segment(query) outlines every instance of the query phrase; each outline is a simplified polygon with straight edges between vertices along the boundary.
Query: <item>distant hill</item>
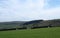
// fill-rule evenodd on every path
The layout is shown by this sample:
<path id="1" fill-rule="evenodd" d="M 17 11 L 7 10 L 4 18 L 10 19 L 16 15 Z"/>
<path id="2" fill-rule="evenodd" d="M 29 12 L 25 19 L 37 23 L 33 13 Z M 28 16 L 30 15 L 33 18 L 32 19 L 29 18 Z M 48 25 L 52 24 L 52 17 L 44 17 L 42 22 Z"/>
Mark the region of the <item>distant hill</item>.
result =
<path id="1" fill-rule="evenodd" d="M 17 29 L 15 28 L 20 29 L 22 28 L 23 30 L 23 28 L 28 29 L 37 28 L 41 28 L 54 27 L 60 27 L 60 19 L 54 19 L 52 20 L 38 20 L 26 21 L 18 21 L 6 22 L 0 22 L 0 30 L 3 29 L 10 29 L 14 28 Z"/>
<path id="2" fill-rule="evenodd" d="M 25 23 L 25 21 L 14 21 L 10 22 L 0 22 L 0 29 L 5 29 L 16 28 L 16 26 L 20 26 L 18 25 Z"/>
<path id="3" fill-rule="evenodd" d="M 27 27 L 32 28 L 40 28 L 51 27 L 60 27 L 60 19 L 54 19 L 52 20 L 36 20 L 27 22 L 23 24 L 23 27 L 26 27 L 29 28 Z"/>

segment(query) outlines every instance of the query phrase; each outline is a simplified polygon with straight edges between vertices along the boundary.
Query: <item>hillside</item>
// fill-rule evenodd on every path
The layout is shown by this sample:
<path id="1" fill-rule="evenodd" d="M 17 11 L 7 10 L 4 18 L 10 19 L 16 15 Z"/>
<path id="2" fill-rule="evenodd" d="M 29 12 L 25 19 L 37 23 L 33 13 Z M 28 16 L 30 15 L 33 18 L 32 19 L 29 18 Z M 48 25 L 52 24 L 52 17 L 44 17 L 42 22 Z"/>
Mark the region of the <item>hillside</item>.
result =
<path id="1" fill-rule="evenodd" d="M 54 19 L 52 20 L 38 20 L 26 21 L 18 21 L 6 22 L 0 22 L 0 30 L 4 30 L 8 29 L 12 30 L 13 28 L 13 30 L 20 29 L 31 29 L 38 28 L 42 28 L 55 27 L 60 27 L 60 19 Z"/>
<path id="2" fill-rule="evenodd" d="M 16 28 L 16 26 L 20 26 L 18 25 L 25 23 L 27 21 L 14 21 L 10 22 L 0 22 L 0 29 L 5 29 Z"/>
<path id="3" fill-rule="evenodd" d="M 36 20 L 27 22 L 22 25 L 23 27 L 30 28 L 41 28 L 52 27 L 60 27 L 60 19 L 55 19 L 51 20 Z"/>

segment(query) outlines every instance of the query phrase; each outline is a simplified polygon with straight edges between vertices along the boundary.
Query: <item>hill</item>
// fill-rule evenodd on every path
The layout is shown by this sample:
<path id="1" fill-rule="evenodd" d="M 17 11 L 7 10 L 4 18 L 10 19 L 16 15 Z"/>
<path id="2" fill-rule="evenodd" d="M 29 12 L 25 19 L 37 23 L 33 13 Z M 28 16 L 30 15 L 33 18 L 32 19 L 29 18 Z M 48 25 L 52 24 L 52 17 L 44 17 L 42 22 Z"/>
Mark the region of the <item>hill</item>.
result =
<path id="1" fill-rule="evenodd" d="M 20 26 L 19 25 L 24 23 L 28 21 L 13 21 L 11 22 L 0 22 L 0 30 L 3 29 L 7 29 L 16 28 L 16 26 Z"/>
<path id="2" fill-rule="evenodd" d="M 38 20 L 26 21 L 18 21 L 6 22 L 0 22 L 0 30 L 10 30 L 23 29 L 30 29 L 39 28 L 43 28 L 56 27 L 60 27 L 60 19 L 54 19 L 52 20 Z"/>
<path id="3" fill-rule="evenodd" d="M 55 19 L 51 20 L 36 20 L 27 22 L 22 25 L 23 27 L 30 28 L 41 28 L 52 27 L 60 27 L 60 19 Z"/>

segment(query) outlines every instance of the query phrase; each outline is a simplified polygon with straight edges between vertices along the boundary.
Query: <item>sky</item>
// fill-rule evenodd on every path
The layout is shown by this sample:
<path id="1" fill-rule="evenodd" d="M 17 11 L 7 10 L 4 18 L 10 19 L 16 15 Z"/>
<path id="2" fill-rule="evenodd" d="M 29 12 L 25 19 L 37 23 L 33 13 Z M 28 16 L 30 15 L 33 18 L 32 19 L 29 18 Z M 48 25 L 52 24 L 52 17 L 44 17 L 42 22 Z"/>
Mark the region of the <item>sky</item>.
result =
<path id="1" fill-rule="evenodd" d="M 0 0 L 0 22 L 9 21 L 24 21 L 37 20 L 44 19 L 45 20 L 56 19 L 60 19 L 60 0 Z"/>

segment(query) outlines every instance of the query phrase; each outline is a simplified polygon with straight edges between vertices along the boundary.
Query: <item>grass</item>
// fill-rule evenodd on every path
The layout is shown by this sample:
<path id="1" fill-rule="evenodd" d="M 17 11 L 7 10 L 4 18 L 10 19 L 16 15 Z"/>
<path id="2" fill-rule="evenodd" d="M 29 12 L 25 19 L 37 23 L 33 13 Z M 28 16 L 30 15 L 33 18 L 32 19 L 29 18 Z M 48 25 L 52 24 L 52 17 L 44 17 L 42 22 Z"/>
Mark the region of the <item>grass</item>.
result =
<path id="1" fill-rule="evenodd" d="M 60 27 L 57 27 L 53 28 L 46 28 L 34 29 L 30 30 L 32 29 L 28 30 L 19 30 L 7 31 L 0 31 L 0 38 L 60 38 Z"/>

